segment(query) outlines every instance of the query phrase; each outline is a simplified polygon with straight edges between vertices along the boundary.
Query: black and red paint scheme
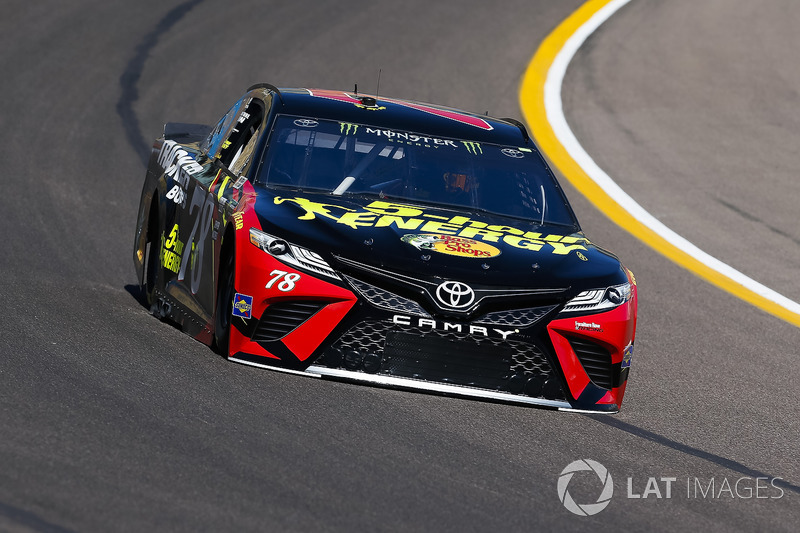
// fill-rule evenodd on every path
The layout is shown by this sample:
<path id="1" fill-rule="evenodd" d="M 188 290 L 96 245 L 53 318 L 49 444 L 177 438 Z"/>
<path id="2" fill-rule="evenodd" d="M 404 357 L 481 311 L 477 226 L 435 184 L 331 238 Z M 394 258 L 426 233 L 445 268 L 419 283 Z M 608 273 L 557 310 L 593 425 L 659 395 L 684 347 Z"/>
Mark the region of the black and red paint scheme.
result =
<path id="1" fill-rule="evenodd" d="M 622 404 L 635 340 L 637 289 L 633 274 L 613 255 L 586 239 L 560 187 L 521 123 L 426 104 L 336 91 L 282 89 L 262 84 L 250 88 L 214 127 L 170 122 L 154 144 L 141 197 L 133 257 L 145 300 L 151 311 L 236 362 L 306 375 L 578 411 L 616 412 Z"/>

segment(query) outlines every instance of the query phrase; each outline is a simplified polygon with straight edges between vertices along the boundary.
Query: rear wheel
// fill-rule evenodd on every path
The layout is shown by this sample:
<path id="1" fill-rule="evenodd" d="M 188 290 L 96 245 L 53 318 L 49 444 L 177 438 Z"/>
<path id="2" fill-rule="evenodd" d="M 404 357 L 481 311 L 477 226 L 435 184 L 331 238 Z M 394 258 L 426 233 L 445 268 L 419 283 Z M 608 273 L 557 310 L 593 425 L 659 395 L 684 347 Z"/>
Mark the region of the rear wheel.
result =
<path id="1" fill-rule="evenodd" d="M 144 295 L 144 302 L 148 308 L 152 308 L 155 303 L 155 291 L 158 281 L 160 265 L 159 262 L 159 249 L 158 212 L 158 202 L 156 197 L 154 197 L 150 210 L 145 248 L 145 267 L 144 278 L 142 288 Z"/>
<path id="2" fill-rule="evenodd" d="M 216 350 L 222 355 L 226 357 L 230 356 L 230 333 L 234 294 L 235 292 L 235 269 L 233 249 L 230 249 L 221 259 L 215 315 L 215 323 L 214 338 Z"/>

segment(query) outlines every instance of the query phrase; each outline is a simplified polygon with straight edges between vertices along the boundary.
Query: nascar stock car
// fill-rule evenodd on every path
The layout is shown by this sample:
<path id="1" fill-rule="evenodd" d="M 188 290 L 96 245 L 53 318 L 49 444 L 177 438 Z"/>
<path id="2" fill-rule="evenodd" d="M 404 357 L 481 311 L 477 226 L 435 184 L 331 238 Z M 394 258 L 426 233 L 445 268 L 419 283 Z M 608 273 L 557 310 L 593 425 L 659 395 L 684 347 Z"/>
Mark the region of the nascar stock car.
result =
<path id="1" fill-rule="evenodd" d="M 154 143 L 142 192 L 135 237 L 134 262 L 144 298 L 151 311 L 235 362 L 307 375 L 570 410 L 614 412 L 620 408 L 629 374 L 636 326 L 637 292 L 634 275 L 612 254 L 592 244 L 583 234 L 563 191 L 521 123 L 415 102 L 339 91 L 279 88 L 263 83 L 250 88 L 213 127 L 179 123 L 166 123 L 163 136 Z"/>

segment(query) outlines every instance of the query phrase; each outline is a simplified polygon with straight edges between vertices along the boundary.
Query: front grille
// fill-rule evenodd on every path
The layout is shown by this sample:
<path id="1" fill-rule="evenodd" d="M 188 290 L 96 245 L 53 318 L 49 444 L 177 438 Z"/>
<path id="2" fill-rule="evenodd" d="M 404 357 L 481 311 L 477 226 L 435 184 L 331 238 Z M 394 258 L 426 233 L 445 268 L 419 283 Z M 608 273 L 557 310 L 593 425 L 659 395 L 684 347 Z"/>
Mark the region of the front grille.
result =
<path id="1" fill-rule="evenodd" d="M 317 363 L 328 367 L 388 375 L 426 381 L 459 385 L 553 399 L 565 399 L 560 382 L 543 351 L 534 343 L 524 340 L 505 340 L 493 337 L 477 337 L 454 331 L 442 331 L 429 328 L 405 326 L 401 329 L 387 321 L 368 320 L 356 324 L 339 338 Z"/>
<path id="2" fill-rule="evenodd" d="M 569 337 L 569 341 L 575 353 L 587 374 L 594 384 L 605 389 L 612 389 L 613 383 L 613 371 L 610 352 L 602 346 L 592 342 L 574 337 Z"/>
<path id="3" fill-rule="evenodd" d="M 282 338 L 298 327 L 326 305 L 326 302 L 310 301 L 291 301 L 287 302 L 280 302 L 269 305 L 261 317 L 251 339 L 256 342 L 272 342 Z"/>
<path id="4" fill-rule="evenodd" d="M 418 303 L 383 289 L 362 281 L 356 279 L 349 276 L 345 276 L 348 282 L 368 301 L 376 307 L 397 313 L 403 314 L 423 316 L 430 316 Z"/>
<path id="5" fill-rule="evenodd" d="M 534 308 L 510 310 L 506 310 L 489 313 L 476 320 L 477 323 L 504 326 L 508 326 L 522 328 L 529 328 L 558 306 L 547 306 Z"/>
<path id="6" fill-rule="evenodd" d="M 383 372 L 390 375 L 492 389 L 500 389 L 504 379 L 509 377 L 512 361 L 510 348 L 490 350 L 478 343 L 432 335 L 422 336 L 396 332 L 389 332 L 386 339 L 382 368 Z"/>

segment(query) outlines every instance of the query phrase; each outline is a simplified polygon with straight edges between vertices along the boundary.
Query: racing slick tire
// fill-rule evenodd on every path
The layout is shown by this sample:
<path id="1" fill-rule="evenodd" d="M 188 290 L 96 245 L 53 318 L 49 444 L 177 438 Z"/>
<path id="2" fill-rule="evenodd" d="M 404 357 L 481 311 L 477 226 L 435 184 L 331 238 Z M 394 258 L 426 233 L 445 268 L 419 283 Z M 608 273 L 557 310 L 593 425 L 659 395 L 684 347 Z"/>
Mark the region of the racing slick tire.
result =
<path id="1" fill-rule="evenodd" d="M 233 308 L 233 302 L 235 291 L 235 266 L 234 259 L 235 255 L 232 245 L 222 256 L 220 263 L 220 270 L 215 313 L 214 344 L 216 351 L 226 358 L 230 355 L 229 350 L 230 333 Z"/>
<path id="2" fill-rule="evenodd" d="M 145 304 L 148 309 L 155 314 L 157 314 L 154 308 L 156 304 L 156 289 L 160 272 L 159 250 L 158 219 L 158 198 L 154 196 L 149 213 L 145 251 L 146 249 L 145 270 L 143 278 L 143 283 L 141 287 Z"/>

